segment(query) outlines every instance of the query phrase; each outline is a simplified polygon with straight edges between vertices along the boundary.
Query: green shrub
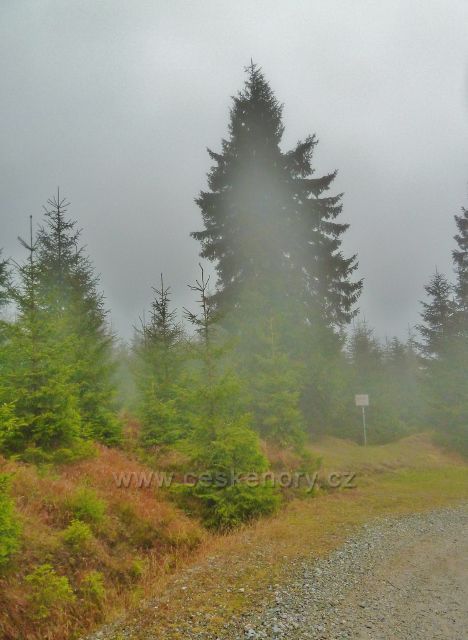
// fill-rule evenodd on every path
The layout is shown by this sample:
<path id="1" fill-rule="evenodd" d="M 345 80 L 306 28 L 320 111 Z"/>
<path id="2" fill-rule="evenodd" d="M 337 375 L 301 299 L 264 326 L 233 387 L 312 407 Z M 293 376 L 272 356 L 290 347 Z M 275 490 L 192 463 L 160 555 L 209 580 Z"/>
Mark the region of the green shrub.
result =
<path id="1" fill-rule="evenodd" d="M 268 467 L 268 462 L 261 450 L 259 437 L 249 426 L 250 419 L 247 415 L 230 424 L 223 424 L 218 427 L 214 437 L 208 442 L 201 440 L 203 447 L 197 456 L 200 467 L 204 469 L 209 473 L 218 473 L 228 477 L 233 473 L 265 472 Z"/>
<path id="2" fill-rule="evenodd" d="M 103 500 L 99 498 L 93 490 L 85 487 L 76 491 L 74 495 L 67 501 L 67 506 L 73 514 L 76 519 L 95 524 L 102 522 L 106 512 L 106 504 Z"/>
<path id="3" fill-rule="evenodd" d="M 270 485 L 249 486 L 245 484 L 239 483 L 223 488 L 210 487 L 200 484 L 193 488 L 193 494 L 202 502 L 202 517 L 205 525 L 209 528 L 220 530 L 228 530 L 264 515 L 272 514 L 279 506 L 281 498 L 278 492 Z"/>
<path id="4" fill-rule="evenodd" d="M 13 403 L 0 403 L 0 452 L 7 456 L 21 449 L 23 445 L 23 440 L 24 422 L 15 415 L 15 408 Z"/>
<path id="5" fill-rule="evenodd" d="M 79 520 L 74 519 L 62 533 L 62 538 L 65 544 L 75 550 L 83 550 L 92 538 L 92 533 L 89 525 Z"/>
<path id="6" fill-rule="evenodd" d="M 36 446 L 30 446 L 25 448 L 25 449 L 22 453 L 17 455 L 16 458 L 22 461 L 40 466 L 46 465 L 50 465 L 52 462 L 52 455 L 40 447 Z"/>
<path id="7" fill-rule="evenodd" d="M 91 441 L 78 439 L 70 448 L 59 448 L 54 451 L 51 457 L 54 463 L 58 465 L 69 464 L 83 460 L 96 457 L 97 451 L 95 444 Z"/>
<path id="8" fill-rule="evenodd" d="M 31 574 L 27 575 L 25 579 L 30 587 L 29 601 L 33 609 L 33 616 L 38 619 L 44 619 L 49 617 L 52 611 L 63 610 L 67 605 L 75 600 L 75 596 L 66 576 L 58 576 L 50 564 L 44 564 L 37 567 Z"/>
<path id="9" fill-rule="evenodd" d="M 80 587 L 82 593 L 87 600 L 99 605 L 104 600 L 106 593 L 103 573 L 94 570 L 87 573 L 82 579 Z"/>
<path id="10" fill-rule="evenodd" d="M 62 447 L 48 451 L 39 446 L 33 445 L 27 447 L 20 453 L 16 453 L 11 457 L 29 463 L 34 464 L 39 467 L 51 467 L 58 465 L 70 464 L 78 461 L 95 457 L 97 453 L 95 444 L 90 441 L 81 440 L 77 439 L 70 447 Z M 0 443 L 0 451 L 1 449 L 1 441 Z"/>
<path id="11" fill-rule="evenodd" d="M 9 483 L 10 479 L 7 474 L 0 474 L 0 569 L 7 564 L 11 556 L 19 547 L 19 543 L 20 527 L 17 519 L 13 502 L 9 494 Z"/>
<path id="12" fill-rule="evenodd" d="M 268 470 L 268 462 L 261 450 L 259 436 L 249 427 L 250 419 L 248 415 L 243 415 L 235 421 L 218 425 L 208 441 L 209 434 L 201 428 L 193 434 L 194 461 L 200 470 L 199 481 L 195 486 L 174 486 L 171 491 L 181 507 L 188 512 L 199 516 L 208 528 L 227 530 L 260 516 L 274 512 L 280 503 L 281 497 L 271 484 L 264 482 L 261 474 Z M 260 484 L 246 484 L 241 478 L 247 478 L 253 473 Z"/>
<path id="13" fill-rule="evenodd" d="M 139 558 L 135 558 L 132 563 L 130 569 L 130 574 L 132 578 L 136 580 L 140 578 L 143 574 L 144 570 L 144 565 L 143 561 Z"/>

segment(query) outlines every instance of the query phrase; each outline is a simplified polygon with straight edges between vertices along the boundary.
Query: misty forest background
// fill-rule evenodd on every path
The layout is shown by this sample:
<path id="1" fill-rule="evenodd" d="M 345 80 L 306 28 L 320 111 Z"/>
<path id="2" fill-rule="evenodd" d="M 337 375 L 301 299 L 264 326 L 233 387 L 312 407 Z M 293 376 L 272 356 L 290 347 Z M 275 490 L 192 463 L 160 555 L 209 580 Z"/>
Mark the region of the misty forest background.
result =
<path id="1" fill-rule="evenodd" d="M 19 225 L 25 260 L 19 264 L 4 257 L 0 267 L 0 450 L 3 456 L 37 464 L 73 461 L 89 454 L 95 441 L 119 448 L 125 439 L 123 411 L 139 419 L 133 451 L 147 461 L 155 451 L 173 449 L 185 453 L 192 469 L 214 473 L 264 471 L 269 464 L 260 443 L 267 441 L 308 458 L 307 442 L 326 434 L 362 442 L 361 411 L 353 405 L 356 392 L 370 394 L 368 442 L 385 443 L 421 430 L 432 430 L 441 444 L 468 454 L 468 209 L 454 215 L 453 274 L 429 273 L 425 296 L 421 282 L 421 320 L 404 341 L 396 337 L 382 342 L 358 313 L 363 282 L 355 277 L 358 257 L 344 255 L 340 245 L 349 225 L 341 223 L 342 195 L 334 192 L 335 172 L 320 177 L 314 174 L 313 153 L 318 141 L 312 134 L 286 152 L 280 147 L 283 133 L 282 108 L 258 66 L 249 66 L 245 87 L 233 100 L 227 134 L 219 151 L 208 151 L 212 162 L 207 188 L 197 198 L 204 226 L 191 234 L 200 243 L 202 264 L 189 285 L 197 295 L 197 306 L 179 311 L 172 307 L 170 283 L 156 277 L 148 314 L 142 315 L 129 346 L 113 335 L 98 277 L 80 239 L 79 225 L 60 191 L 47 202 L 40 224 Z M 178 500 L 196 505 L 208 526 L 230 525 L 274 509 L 280 499 L 272 486 L 249 487 L 241 482 L 220 487 L 202 483 L 193 488 L 178 487 Z M 206 275 L 212 262 L 216 277 Z"/>

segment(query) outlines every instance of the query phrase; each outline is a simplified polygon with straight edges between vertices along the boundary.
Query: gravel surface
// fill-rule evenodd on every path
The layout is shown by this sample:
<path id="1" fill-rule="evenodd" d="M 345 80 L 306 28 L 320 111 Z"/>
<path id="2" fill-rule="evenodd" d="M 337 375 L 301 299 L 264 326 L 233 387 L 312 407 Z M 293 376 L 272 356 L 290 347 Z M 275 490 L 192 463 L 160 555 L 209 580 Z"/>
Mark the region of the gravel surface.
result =
<path id="1" fill-rule="evenodd" d="M 194 630 L 189 621 L 177 620 L 178 637 L 196 640 L 368 640 L 464 640 L 468 635 L 468 506 L 441 510 L 398 518 L 381 519 L 362 528 L 361 532 L 325 558 L 310 561 L 290 562 L 286 579 L 255 598 L 255 608 L 226 623 L 222 631 L 215 635 L 207 631 Z M 136 625 L 109 628 L 93 635 L 92 640 L 136 639 L 157 640 L 170 637 L 153 629 L 141 633 Z"/>

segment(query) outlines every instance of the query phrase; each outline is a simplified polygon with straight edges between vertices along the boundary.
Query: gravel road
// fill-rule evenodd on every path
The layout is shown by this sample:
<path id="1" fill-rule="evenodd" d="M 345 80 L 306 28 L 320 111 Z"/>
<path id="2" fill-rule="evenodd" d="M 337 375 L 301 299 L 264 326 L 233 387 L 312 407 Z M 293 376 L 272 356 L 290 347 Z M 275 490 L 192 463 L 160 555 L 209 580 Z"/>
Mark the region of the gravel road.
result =
<path id="1" fill-rule="evenodd" d="M 243 637 L 253 639 L 286 638 L 290 640 L 397 640 L 462 640 L 468 636 L 468 508 L 454 510 L 446 509 L 423 515 L 415 515 L 398 519 L 387 519 L 363 528 L 362 533 L 325 558 L 311 565 L 304 563 L 292 573 L 290 583 L 277 589 L 275 596 L 275 606 L 268 608 L 259 616 L 244 622 Z M 238 625 L 237 632 L 232 628 L 223 638 L 242 638 Z"/>
<path id="2" fill-rule="evenodd" d="M 252 599 L 252 609 L 227 622 L 217 636 L 208 631 L 194 630 L 189 621 L 177 620 L 178 638 L 189 640 L 440 640 L 462 640 L 468 638 L 468 506 L 403 517 L 381 519 L 363 527 L 359 533 L 350 537 L 346 543 L 324 558 L 290 562 L 286 576 L 281 584 L 272 585 Z M 134 624 L 110 628 L 92 636 L 93 640 L 135 639 L 152 640 L 172 637 L 153 628 L 144 632 Z"/>

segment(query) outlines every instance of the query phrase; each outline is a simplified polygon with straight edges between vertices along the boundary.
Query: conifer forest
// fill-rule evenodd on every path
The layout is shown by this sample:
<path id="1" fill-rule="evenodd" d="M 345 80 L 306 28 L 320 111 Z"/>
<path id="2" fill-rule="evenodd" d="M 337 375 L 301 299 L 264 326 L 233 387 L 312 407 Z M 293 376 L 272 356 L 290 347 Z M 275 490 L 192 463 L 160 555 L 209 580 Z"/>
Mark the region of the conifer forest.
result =
<path id="1" fill-rule="evenodd" d="M 315 509 L 323 509 L 323 528 L 339 520 L 336 500 L 342 500 L 348 523 L 362 524 L 370 514 L 391 514 L 390 492 L 401 513 L 410 512 L 412 501 L 442 506 L 454 499 L 468 452 L 468 199 L 440 213 L 445 216 L 448 270 L 429 270 L 412 299 L 420 318 L 409 317 L 405 334 L 383 336 L 362 307 L 368 279 L 360 264 L 359 238 L 352 234 L 354 217 L 347 214 L 348 189 L 342 194 L 337 165 L 323 169 L 327 142 L 314 132 L 314 105 L 309 106 L 310 121 L 294 121 L 284 90 L 276 90 L 275 69 L 248 53 L 242 83 L 216 107 L 222 126 L 204 156 L 206 178 L 195 189 L 191 232 L 164 237 L 164 211 L 158 209 L 158 175 L 152 175 L 158 235 L 175 255 L 187 240 L 198 247 L 185 286 L 171 281 L 171 270 L 157 252 L 150 258 L 155 269 L 130 286 L 144 292 L 147 304 L 130 312 L 126 334 L 115 328 L 112 306 L 89 242 L 94 231 L 83 224 L 83 194 L 72 192 L 53 175 L 35 191 L 48 195 L 15 219 L 17 241 L 13 251 L 2 228 L 0 264 L 0 638 L 11 640 L 79 638 L 157 594 L 195 558 L 230 557 L 250 530 L 281 558 L 299 553 L 278 540 L 314 538 L 315 533 L 304 534 Z M 104 638 L 295 638 L 276 624 L 270 637 L 250 626 L 235 636 L 221 635 L 214 616 L 211 627 L 170 625 L 173 604 L 168 604 L 164 620 L 153 621 L 152 635 L 112 631 Z M 216 609 L 223 624 L 248 605 L 243 599 L 252 566 L 242 574 L 242 588 L 233 579 L 224 604 Z M 323 480 L 329 471 L 357 473 L 356 505 L 351 508 L 347 491 Z M 197 128 L 197 96 L 189 96 L 176 112 Z M 126 244 L 122 225 L 108 224 L 107 242 L 121 248 Z M 418 261 L 418 238 L 414 238 L 414 256 L 400 256 L 398 244 L 393 249 L 394 260 Z M 128 232 L 138 237 L 137 215 L 129 211 Z M 187 159 L 180 158 L 176 181 L 183 183 Z M 286 486 L 277 480 L 284 474 L 304 479 Z M 291 145 L 288 129 L 303 131 L 301 139 Z M 123 250 L 118 261 L 129 264 L 133 258 Z M 131 206 L 138 210 L 138 191 L 133 192 Z M 263 584 L 261 570 L 251 584 Z M 311 638 L 356 636 L 300 635 Z M 318 484 L 306 485 L 314 473 Z M 376 235 L 373 244 L 386 243 Z"/>

